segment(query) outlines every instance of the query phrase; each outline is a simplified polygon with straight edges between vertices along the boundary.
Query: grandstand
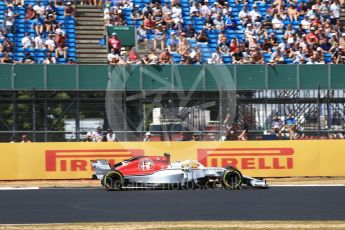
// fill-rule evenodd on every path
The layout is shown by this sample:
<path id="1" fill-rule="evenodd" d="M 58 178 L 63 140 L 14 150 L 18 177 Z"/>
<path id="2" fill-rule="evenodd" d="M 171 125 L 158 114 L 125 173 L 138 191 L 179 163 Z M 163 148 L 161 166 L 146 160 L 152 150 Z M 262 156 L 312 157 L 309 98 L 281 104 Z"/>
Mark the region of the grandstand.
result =
<path id="1" fill-rule="evenodd" d="M 54 59 L 53 63 L 60 64 L 66 64 L 69 58 L 76 62 L 75 35 L 75 17 L 72 15 L 65 15 L 65 6 L 57 5 L 53 5 L 54 1 L 45 1 L 25 0 L 23 6 L 19 1 L 18 4 L 13 4 L 9 1 L 0 1 L 0 15 L 1 23 L 6 32 L 5 35 L 14 46 L 9 50 L 9 58 L 16 62 L 16 63 L 23 62 L 26 52 L 29 52 L 37 65 L 45 62 L 49 56 L 53 57 Z M 53 35 L 55 38 L 51 48 L 50 49 L 45 41 L 49 39 L 49 35 Z M 56 51 L 59 45 L 68 52 L 64 55 L 59 55 Z M 65 36 L 64 41 L 60 40 L 61 44 L 59 44 L 58 35 L 60 32 Z M 28 36 L 27 41 L 28 45 L 24 47 L 23 40 L 27 33 Z M 0 52 L 1 58 L 6 50 Z M 40 39 L 36 39 L 40 33 Z M 9 23 L 14 25 L 12 26 L 8 26 Z M 36 27 L 41 27 L 41 29 L 36 29 Z"/>
<path id="2" fill-rule="evenodd" d="M 8 141 L 10 137 L 26 133 L 35 141 L 51 141 L 82 140 L 88 132 L 94 131 L 96 125 L 106 129 L 111 128 L 120 140 L 130 141 L 142 139 L 144 132 L 155 131 L 159 140 L 183 140 L 183 132 L 190 136 L 195 132 L 203 136 L 203 140 L 218 140 L 234 121 L 240 130 L 249 130 L 250 139 L 262 138 L 272 130 L 271 121 L 276 114 L 283 120 L 292 112 L 298 127 L 299 137 L 304 138 L 343 136 L 345 129 L 345 106 L 343 101 L 345 85 L 343 78 L 344 65 L 330 65 L 345 62 L 343 27 L 343 6 L 333 2 L 289 1 L 242 1 L 238 0 L 220 1 L 208 0 L 200 1 L 157 1 L 143 0 L 121 1 L 107 1 L 102 5 L 91 5 L 84 1 L 48 1 L 25 0 L 23 4 L 12 5 L 12 1 L 0 1 L 1 52 L 0 83 L 0 141 Z M 111 29 L 105 30 L 104 26 L 135 31 L 138 44 L 125 45 L 130 39 L 121 37 L 121 45 L 112 54 L 107 44 Z M 229 114 L 231 118 L 226 127 L 221 124 Z M 282 139 L 289 139 L 292 135 L 285 130 Z M 333 8 L 333 14 L 324 10 L 326 4 Z M 151 111 L 160 111 L 154 118 Z M 339 7 L 339 19 L 334 13 Z M 32 64 L 38 65 L 17 65 L 17 63 Z M 54 63 L 71 65 L 49 65 Z"/>
<path id="3" fill-rule="evenodd" d="M 187 37 L 186 49 L 171 52 L 171 63 L 180 64 L 200 63 L 227 64 L 237 64 L 248 63 L 255 64 L 270 63 L 303 64 L 344 63 L 343 50 L 345 46 L 344 19 L 343 5 L 338 0 L 318 2 L 306 0 L 292 1 L 259 1 L 217 0 L 191 1 L 187 0 L 175 1 L 156 1 L 144 0 L 122 1 L 107 1 L 101 6 L 77 5 L 85 1 L 54 1 L 61 4 L 56 5 L 50 0 L 25 0 L 23 6 L 14 4 L 9 1 L 0 1 L 0 25 L 7 30 L 12 30 L 6 24 L 11 24 L 11 16 L 14 20 L 12 31 L 7 31 L 5 35 L 13 44 L 13 50 L 9 50 L 9 57 L 17 62 L 22 61 L 26 52 L 30 52 L 37 64 L 42 63 L 48 55 L 47 49 L 35 47 L 23 48 L 22 40 L 28 32 L 32 41 L 37 35 L 39 25 L 52 24 L 56 27 L 60 27 L 67 37 L 66 42 L 67 54 L 56 57 L 55 48 L 50 54 L 56 58 L 56 63 L 66 63 L 69 58 L 82 63 L 92 63 L 92 58 L 86 59 L 91 55 L 94 59 L 94 63 L 101 63 L 106 61 L 106 51 L 101 41 L 104 39 L 100 23 L 102 19 L 101 10 L 104 9 L 104 20 L 106 25 L 127 25 L 137 27 L 144 25 L 143 36 L 148 39 L 151 46 L 156 38 L 156 31 L 160 24 L 165 35 L 164 42 L 169 45 L 171 33 L 176 35 L 177 43 L 184 43 L 183 36 Z M 65 10 L 67 3 L 73 5 L 75 12 L 71 15 L 66 15 Z M 49 34 L 56 32 L 43 29 L 42 34 L 42 40 L 47 39 Z M 33 17 L 29 19 L 31 8 L 39 15 L 37 19 Z M 79 29 L 78 35 L 80 44 L 76 46 L 76 25 Z M 53 22 L 48 22 L 49 14 L 53 14 Z M 146 19 L 151 27 L 146 27 Z M 6 49 L 0 55 L 4 56 Z M 121 57 L 127 62 L 127 57 Z M 148 52 L 143 49 L 141 53 Z M 2 43 L 5 38 L 0 38 Z M 80 50 L 77 54 L 79 45 Z"/>

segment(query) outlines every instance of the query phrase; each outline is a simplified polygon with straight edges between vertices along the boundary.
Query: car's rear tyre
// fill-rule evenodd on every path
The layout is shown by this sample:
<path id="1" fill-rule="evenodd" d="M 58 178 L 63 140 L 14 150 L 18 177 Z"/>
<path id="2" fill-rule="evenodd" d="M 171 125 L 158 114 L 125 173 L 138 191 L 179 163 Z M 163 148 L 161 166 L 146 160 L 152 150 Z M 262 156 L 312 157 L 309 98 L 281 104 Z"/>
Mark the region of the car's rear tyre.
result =
<path id="1" fill-rule="evenodd" d="M 118 171 L 110 171 L 104 176 L 101 182 L 102 186 L 108 190 L 114 191 L 112 190 L 116 190 L 115 191 L 121 190 L 124 182 L 123 175 Z"/>
<path id="2" fill-rule="evenodd" d="M 225 189 L 233 190 L 236 189 L 240 189 L 243 181 L 243 177 L 240 171 L 236 169 L 232 168 L 230 168 L 225 171 L 222 177 L 222 184 Z"/>

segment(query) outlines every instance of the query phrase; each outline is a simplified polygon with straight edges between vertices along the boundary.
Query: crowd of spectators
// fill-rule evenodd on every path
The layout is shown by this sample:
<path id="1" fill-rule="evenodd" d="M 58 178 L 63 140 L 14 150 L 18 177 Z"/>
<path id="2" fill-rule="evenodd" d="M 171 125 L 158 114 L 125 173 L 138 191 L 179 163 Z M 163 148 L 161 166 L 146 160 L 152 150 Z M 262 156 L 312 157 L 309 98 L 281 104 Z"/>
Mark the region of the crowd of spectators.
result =
<path id="1" fill-rule="evenodd" d="M 337 132 L 335 128 L 332 132 L 324 133 L 320 133 L 316 135 L 312 135 L 309 133 L 304 131 L 302 126 L 300 127 L 296 118 L 290 113 L 283 119 L 278 114 L 274 114 L 271 124 L 271 129 L 268 133 L 274 136 L 278 139 L 282 139 L 287 138 L 291 140 L 298 140 L 321 139 L 345 139 L 345 137 L 342 132 Z M 338 119 L 335 115 L 336 113 L 333 114 L 334 117 L 332 123 L 337 126 L 337 121 L 339 122 L 343 118 Z"/>
<path id="2" fill-rule="evenodd" d="M 342 132 L 338 132 L 335 130 L 324 133 L 315 133 L 315 131 L 309 132 L 303 129 L 303 124 L 298 122 L 298 120 L 291 112 L 285 116 L 279 116 L 278 114 L 274 114 L 271 121 L 269 129 L 259 133 L 250 136 L 248 124 L 242 124 L 234 123 L 228 127 L 224 121 L 225 129 L 224 127 L 225 132 L 223 136 L 221 137 L 220 141 L 234 141 L 257 140 L 299 140 L 322 139 L 345 139 L 345 137 Z"/>
<path id="3" fill-rule="evenodd" d="M 9 63 L 23 63 L 27 64 L 42 63 L 46 64 L 65 63 L 75 63 L 75 28 L 74 7 L 71 2 L 66 2 L 55 0 L 33 0 L 29 1 L 19 0 L 15 1 L 10 0 L 0 1 L 0 15 L 2 9 L 4 12 L 4 17 L 3 26 L 0 22 L 0 56 L 2 64 Z"/>
<path id="4" fill-rule="evenodd" d="M 147 55 L 142 55 L 129 63 L 153 64 L 162 63 L 201 64 L 205 63 L 214 64 L 228 63 L 239 64 L 261 64 L 265 63 L 278 64 L 315 64 L 332 63 L 336 64 L 345 63 L 345 32 L 342 27 L 340 19 L 340 7 L 345 2 L 338 0 L 272 0 L 264 1 L 244 0 L 208 0 L 142 1 L 135 0 L 131 1 L 114 1 L 106 5 L 104 11 L 105 26 L 120 25 L 137 25 L 137 39 Z M 118 61 L 114 63 L 128 63 L 127 53 L 115 50 Z"/>
<path id="5" fill-rule="evenodd" d="M 96 131 L 90 132 L 87 133 L 85 138 L 84 141 L 87 142 L 114 142 L 119 141 L 115 133 L 110 129 L 108 129 L 105 133 L 100 126 L 96 129 Z"/>
<path id="6" fill-rule="evenodd" d="M 258 64 L 267 63 L 278 64 L 289 63 L 300 64 L 345 63 L 345 34 L 340 19 L 340 10 L 343 0 L 270 0 L 266 1 L 242 0 L 176 0 L 172 1 L 160 0 L 114 0 L 110 1 L 92 0 L 81 0 L 75 2 L 100 6 L 104 3 L 104 21 L 106 26 L 117 25 L 135 25 L 137 29 L 137 37 L 144 51 L 116 48 L 107 56 L 117 56 L 108 63 L 167 64 L 173 63 L 192 64 L 201 64 L 205 63 L 214 64 L 228 63 L 239 64 Z M 5 0 L 0 3 L 3 10 L 4 18 L 0 32 L 0 53 L 2 63 L 20 62 L 35 63 L 54 63 L 58 59 L 63 62 L 67 61 L 69 53 L 75 53 L 75 46 L 70 47 L 65 43 L 70 37 L 74 39 L 74 33 L 66 33 L 66 25 L 72 20 L 74 24 L 74 2 L 68 2 L 61 0 Z M 72 61 L 75 60 L 75 55 L 71 55 Z M 37 58 L 37 50 L 41 51 Z M 63 15 L 59 14 L 62 9 Z M 127 55 L 133 54 L 131 58 Z"/>

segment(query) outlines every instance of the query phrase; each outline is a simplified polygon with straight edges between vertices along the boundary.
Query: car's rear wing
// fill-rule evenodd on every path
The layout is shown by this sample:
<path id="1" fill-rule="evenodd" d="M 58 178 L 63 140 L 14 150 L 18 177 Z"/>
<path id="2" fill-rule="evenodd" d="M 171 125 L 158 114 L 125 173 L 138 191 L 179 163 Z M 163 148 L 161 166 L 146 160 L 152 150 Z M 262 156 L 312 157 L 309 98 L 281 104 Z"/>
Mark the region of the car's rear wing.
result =
<path id="1" fill-rule="evenodd" d="M 95 173 L 93 174 L 92 179 L 95 179 L 102 180 L 104 175 L 108 173 L 111 169 L 111 168 L 108 161 L 106 160 L 91 160 L 91 165 L 94 170 Z"/>

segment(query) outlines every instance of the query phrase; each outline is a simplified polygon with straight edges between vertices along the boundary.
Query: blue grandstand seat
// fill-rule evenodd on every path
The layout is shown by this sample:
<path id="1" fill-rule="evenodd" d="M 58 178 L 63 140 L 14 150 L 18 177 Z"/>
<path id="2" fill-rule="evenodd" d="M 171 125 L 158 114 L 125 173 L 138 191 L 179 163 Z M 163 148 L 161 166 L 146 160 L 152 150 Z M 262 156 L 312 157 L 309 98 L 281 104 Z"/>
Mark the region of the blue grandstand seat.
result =
<path id="1" fill-rule="evenodd" d="M 25 25 L 21 23 L 16 23 L 15 26 L 17 28 L 25 28 Z"/>
<path id="2" fill-rule="evenodd" d="M 232 59 L 231 56 L 227 55 L 224 55 L 222 58 L 224 64 L 231 64 L 232 63 Z"/>
<path id="3" fill-rule="evenodd" d="M 59 15 L 57 17 L 56 15 L 56 20 L 65 20 L 65 17 L 62 15 L 63 16 Z"/>
<path id="4" fill-rule="evenodd" d="M 75 29 L 75 24 L 68 24 L 68 26 L 67 24 L 65 28 L 68 29 Z"/>
<path id="5" fill-rule="evenodd" d="M 207 46 L 209 45 L 206 43 L 199 43 L 198 46 L 200 48 L 209 48 Z"/>
<path id="6" fill-rule="evenodd" d="M 328 57 L 325 57 L 324 59 L 325 63 L 329 63 L 332 62 L 332 58 Z"/>
<path id="7" fill-rule="evenodd" d="M 65 16 L 65 19 L 68 20 L 75 20 L 75 17 L 73 16 Z"/>
<path id="8" fill-rule="evenodd" d="M 202 58 L 211 58 L 211 53 L 207 52 L 208 53 L 201 53 Z"/>
<path id="9" fill-rule="evenodd" d="M 45 52 L 36 52 L 35 57 L 39 57 L 44 58 L 45 56 Z"/>
<path id="10" fill-rule="evenodd" d="M 74 53 L 68 52 L 67 55 L 68 58 L 76 58 L 76 54 Z"/>
<path id="11" fill-rule="evenodd" d="M 72 47 L 70 48 L 68 48 L 68 52 L 71 53 L 76 53 L 76 49 Z"/>
<path id="12" fill-rule="evenodd" d="M 296 30 L 298 30 L 299 29 L 299 25 L 293 25 L 292 28 Z"/>
<path id="13" fill-rule="evenodd" d="M 288 25 L 291 24 L 290 20 L 286 20 L 283 22 L 286 27 Z"/>
<path id="14" fill-rule="evenodd" d="M 65 22 L 65 20 L 55 20 L 55 21 L 57 24 L 60 23 L 64 24 Z"/>
<path id="15" fill-rule="evenodd" d="M 56 61 L 57 64 L 65 64 L 66 62 L 67 61 L 63 58 L 57 58 Z"/>
<path id="16" fill-rule="evenodd" d="M 135 22 L 136 26 L 140 26 L 143 22 L 143 20 L 136 20 Z"/>
<path id="17" fill-rule="evenodd" d="M 202 24 L 194 24 L 194 28 L 198 30 L 203 30 L 204 29 L 204 25 Z"/>
<path id="18" fill-rule="evenodd" d="M 15 32 L 16 30 L 16 34 L 25 33 L 26 30 L 23 28 L 16 28 Z"/>
<path id="19" fill-rule="evenodd" d="M 216 38 L 217 38 L 217 35 L 215 34 L 209 34 L 208 37 L 209 39 Z"/>
<path id="20" fill-rule="evenodd" d="M 134 25 L 134 21 L 132 20 L 125 20 L 127 21 L 127 25 L 129 25 L 133 26 Z"/>
<path id="21" fill-rule="evenodd" d="M 67 43 L 67 47 L 70 48 L 75 48 L 76 46 L 76 44 L 74 43 Z"/>
<path id="22" fill-rule="evenodd" d="M 266 53 L 263 54 L 264 57 L 269 57 L 270 59 L 271 55 L 271 54 L 266 52 Z"/>
<path id="23" fill-rule="evenodd" d="M 324 55 L 324 59 L 325 63 L 330 63 L 332 60 L 332 55 L 329 53 L 325 53 Z"/>
<path id="24" fill-rule="evenodd" d="M 190 15 L 189 11 L 182 11 L 182 14 L 183 18 L 184 18 Z"/>
<path id="25" fill-rule="evenodd" d="M 237 34 L 236 36 L 238 40 L 239 40 L 243 41 L 245 38 L 244 34 Z"/>
<path id="26" fill-rule="evenodd" d="M 73 33 L 69 33 L 68 35 L 67 33 L 67 38 L 74 39 L 75 39 L 75 34 Z"/>
<path id="27" fill-rule="evenodd" d="M 206 20 L 204 18 L 196 17 L 194 17 L 194 21 L 197 22 L 195 21 L 200 21 L 204 22 Z"/>
<path id="28" fill-rule="evenodd" d="M 207 47 L 208 48 L 202 48 L 199 50 L 203 53 L 209 53 L 210 51 L 211 50 Z"/>
<path id="29" fill-rule="evenodd" d="M 188 25 L 192 24 L 192 20 L 184 20 L 184 24 L 187 25 Z"/>
<path id="30" fill-rule="evenodd" d="M 194 39 L 190 39 L 189 42 L 189 44 L 191 48 L 195 48 L 196 46 L 196 41 Z"/>
<path id="31" fill-rule="evenodd" d="M 68 28 L 70 29 L 66 29 L 66 33 L 69 34 L 75 34 L 75 28 Z"/>
<path id="32" fill-rule="evenodd" d="M 218 39 L 216 38 L 212 38 L 208 40 L 208 43 L 211 44 L 217 44 L 218 43 Z"/>
<path id="33" fill-rule="evenodd" d="M 75 43 L 76 41 L 76 39 L 74 38 L 67 38 L 66 42 L 69 44 L 70 43 Z"/>
<path id="34" fill-rule="evenodd" d="M 283 40 L 284 36 L 283 34 L 275 34 L 275 38 L 279 41 L 277 42 L 281 42 Z"/>
<path id="35" fill-rule="evenodd" d="M 235 34 L 235 31 L 234 30 L 226 29 L 226 34 Z"/>
<path id="36" fill-rule="evenodd" d="M 294 61 L 290 58 L 285 58 L 284 61 L 286 64 L 292 64 L 293 62 Z"/>
<path id="37" fill-rule="evenodd" d="M 271 58 L 271 54 L 269 53 L 264 53 L 264 60 L 267 64 L 269 62 Z"/>
<path id="38" fill-rule="evenodd" d="M 46 59 L 43 57 L 35 57 L 35 63 L 40 64 Z"/>
<path id="39" fill-rule="evenodd" d="M 219 46 L 215 43 L 212 43 L 208 45 L 210 49 L 211 48 L 217 48 Z"/>
<path id="40" fill-rule="evenodd" d="M 6 35 L 9 39 L 13 39 L 14 38 L 14 34 L 10 33 L 7 33 Z"/>
<path id="41" fill-rule="evenodd" d="M 22 52 L 24 52 L 24 48 L 20 47 L 16 47 L 18 48 L 15 48 L 15 51 L 19 53 Z"/>
<path id="42" fill-rule="evenodd" d="M 18 57 L 24 57 L 24 52 L 18 52 L 13 56 Z"/>
<path id="43" fill-rule="evenodd" d="M 16 21 L 16 25 L 24 25 L 25 24 L 25 20 L 23 19 L 17 19 Z"/>
<path id="44" fill-rule="evenodd" d="M 22 38 L 26 35 L 23 33 L 17 33 L 16 36 L 18 38 Z"/>
<path id="45" fill-rule="evenodd" d="M 29 29 L 25 31 L 31 34 L 29 35 L 31 36 L 35 36 L 36 35 L 36 31 L 33 29 Z"/>
<path id="46" fill-rule="evenodd" d="M 34 48 L 30 47 L 29 47 L 25 49 L 25 51 L 30 52 L 34 52 L 35 51 Z"/>
<path id="47" fill-rule="evenodd" d="M 64 7 L 57 7 L 56 10 L 57 15 L 64 15 Z"/>
<path id="48" fill-rule="evenodd" d="M 174 56 L 173 59 L 173 63 L 178 64 L 181 62 L 181 57 L 179 56 Z"/>
<path id="49" fill-rule="evenodd" d="M 25 0 L 24 3 L 26 5 L 31 5 L 29 4 L 34 5 L 35 3 L 35 1 L 33 0 Z"/>
<path id="50" fill-rule="evenodd" d="M 325 53 L 324 55 L 325 59 L 326 57 L 330 57 L 333 56 L 329 53 Z"/>

